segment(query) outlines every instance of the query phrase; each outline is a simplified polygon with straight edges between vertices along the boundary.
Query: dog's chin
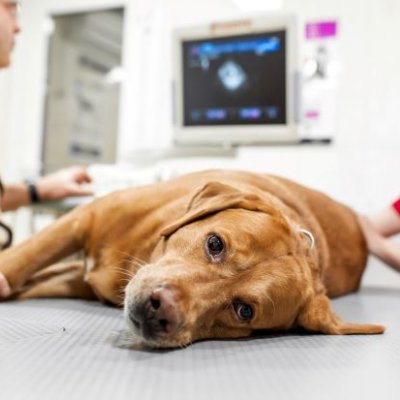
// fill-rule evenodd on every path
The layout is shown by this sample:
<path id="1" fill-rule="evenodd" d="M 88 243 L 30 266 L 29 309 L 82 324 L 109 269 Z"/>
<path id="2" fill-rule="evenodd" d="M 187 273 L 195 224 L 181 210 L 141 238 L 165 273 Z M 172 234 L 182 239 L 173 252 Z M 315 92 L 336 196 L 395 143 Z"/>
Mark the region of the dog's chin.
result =
<path id="1" fill-rule="evenodd" d="M 121 331 L 116 331 L 112 333 L 111 337 L 110 337 L 112 344 L 119 348 L 122 348 L 138 350 L 145 350 L 150 348 L 146 343 L 141 336 L 137 335 L 130 329 L 125 329 Z"/>

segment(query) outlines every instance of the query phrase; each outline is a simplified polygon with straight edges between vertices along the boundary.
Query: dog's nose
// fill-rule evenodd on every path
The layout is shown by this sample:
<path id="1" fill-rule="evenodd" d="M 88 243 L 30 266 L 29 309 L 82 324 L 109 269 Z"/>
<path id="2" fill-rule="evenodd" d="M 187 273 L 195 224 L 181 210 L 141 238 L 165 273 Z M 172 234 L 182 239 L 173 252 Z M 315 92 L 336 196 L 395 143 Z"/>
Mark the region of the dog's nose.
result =
<path id="1" fill-rule="evenodd" d="M 182 317 L 180 312 L 175 298 L 175 294 L 172 289 L 162 287 L 154 289 L 150 297 L 150 302 L 152 307 L 155 312 L 155 318 L 160 327 L 162 331 L 168 334 L 174 333 L 177 329 L 181 323 Z"/>
<path id="2" fill-rule="evenodd" d="M 179 328 L 182 323 L 183 317 L 176 299 L 177 293 L 172 289 L 164 287 L 158 287 L 152 291 L 149 297 L 142 303 L 133 305 L 129 312 L 129 316 L 135 327 L 141 330 L 144 337 L 154 337 L 158 335 L 169 335 L 175 333 Z"/>

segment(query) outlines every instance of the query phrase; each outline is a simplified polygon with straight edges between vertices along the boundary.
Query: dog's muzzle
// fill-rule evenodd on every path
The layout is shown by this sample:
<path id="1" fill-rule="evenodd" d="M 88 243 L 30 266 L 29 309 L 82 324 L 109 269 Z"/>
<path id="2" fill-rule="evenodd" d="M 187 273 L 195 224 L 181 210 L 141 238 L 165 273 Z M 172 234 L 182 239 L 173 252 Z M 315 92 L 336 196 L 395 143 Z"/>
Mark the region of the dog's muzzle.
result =
<path id="1" fill-rule="evenodd" d="M 176 295 L 173 289 L 165 287 L 157 287 L 149 295 L 142 299 L 133 301 L 127 304 L 126 314 L 133 326 L 136 333 L 146 339 L 156 339 L 160 337 L 169 337 L 178 331 L 183 322 L 183 316 L 176 299 Z"/>

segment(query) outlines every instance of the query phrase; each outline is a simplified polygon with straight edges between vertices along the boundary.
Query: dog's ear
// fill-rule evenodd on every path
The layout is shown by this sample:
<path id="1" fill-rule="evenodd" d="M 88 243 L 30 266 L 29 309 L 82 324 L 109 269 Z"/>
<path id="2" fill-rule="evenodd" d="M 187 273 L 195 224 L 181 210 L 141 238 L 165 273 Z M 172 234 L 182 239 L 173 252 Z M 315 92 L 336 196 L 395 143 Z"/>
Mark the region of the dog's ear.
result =
<path id="1" fill-rule="evenodd" d="M 325 294 L 312 295 L 306 302 L 298 317 L 297 322 L 299 326 L 309 331 L 322 333 L 339 335 L 340 334 L 382 334 L 386 328 L 380 325 L 362 324 L 349 323 L 344 321 L 333 312 L 330 301 Z"/>
<path id="2" fill-rule="evenodd" d="M 191 199 L 184 215 L 172 224 L 163 229 L 161 236 L 168 236 L 172 234 L 181 227 L 196 220 L 226 209 L 240 208 L 255 211 L 261 211 L 274 216 L 280 215 L 276 208 L 270 205 L 258 195 L 252 193 L 248 193 L 231 186 L 213 181 L 206 184 L 196 191 Z"/>

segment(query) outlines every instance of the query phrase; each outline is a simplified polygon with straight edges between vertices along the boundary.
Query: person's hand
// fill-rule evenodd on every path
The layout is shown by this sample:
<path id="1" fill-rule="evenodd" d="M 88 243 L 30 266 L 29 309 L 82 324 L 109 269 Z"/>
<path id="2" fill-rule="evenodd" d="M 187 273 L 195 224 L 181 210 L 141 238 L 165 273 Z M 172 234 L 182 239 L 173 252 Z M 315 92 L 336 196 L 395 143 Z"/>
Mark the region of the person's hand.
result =
<path id="1" fill-rule="evenodd" d="M 85 167 L 76 166 L 63 169 L 51 174 L 45 176 L 39 179 L 36 184 L 37 189 L 40 199 L 44 201 L 49 200 L 59 200 L 71 196 L 86 196 L 94 194 L 88 184 L 92 181 Z"/>

